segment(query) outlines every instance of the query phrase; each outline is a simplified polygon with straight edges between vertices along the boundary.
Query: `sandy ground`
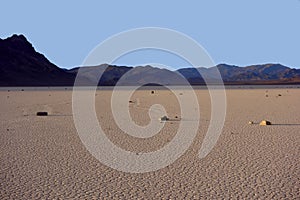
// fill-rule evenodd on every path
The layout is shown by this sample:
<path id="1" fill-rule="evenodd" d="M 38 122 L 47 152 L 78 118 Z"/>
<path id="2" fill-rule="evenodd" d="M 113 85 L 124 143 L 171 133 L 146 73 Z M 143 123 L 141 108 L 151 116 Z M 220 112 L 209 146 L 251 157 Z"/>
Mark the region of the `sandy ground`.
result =
<path id="1" fill-rule="evenodd" d="M 206 90 L 197 90 L 201 114 L 201 118 L 198 133 L 193 143 L 183 156 L 167 167 L 153 172 L 133 174 L 121 172 L 110 168 L 102 164 L 89 153 L 81 142 L 74 125 L 72 113 L 72 91 L 56 91 L 52 90 L 32 91 L 0 91 L 0 199 L 135 199 L 236 199 L 300 199 L 300 89 L 276 89 L 235 89 L 227 90 L 227 112 L 225 124 L 220 137 L 216 145 L 206 158 L 198 159 L 198 153 L 210 121 L 210 99 Z M 111 90 L 96 92 L 96 109 L 99 123 L 112 142 L 124 149 L 137 153 L 153 151 L 161 148 L 173 138 L 181 120 L 168 121 L 159 134 L 147 139 L 135 138 L 125 134 L 114 123 L 110 108 Z M 146 125 L 150 120 L 147 110 L 153 104 L 163 104 L 170 118 L 180 117 L 180 110 L 175 96 L 169 90 L 156 90 L 152 95 L 148 89 L 135 92 L 129 105 L 132 118 L 138 125 Z M 270 121 L 275 125 L 269 126 L 259 126 L 257 123 L 265 119 Z M 36 117 L 36 111 L 47 111 L 50 115 L 46 117 Z M 249 125 L 248 121 L 255 121 L 254 125 Z M 185 91 L 176 91 L 185 95 Z"/>

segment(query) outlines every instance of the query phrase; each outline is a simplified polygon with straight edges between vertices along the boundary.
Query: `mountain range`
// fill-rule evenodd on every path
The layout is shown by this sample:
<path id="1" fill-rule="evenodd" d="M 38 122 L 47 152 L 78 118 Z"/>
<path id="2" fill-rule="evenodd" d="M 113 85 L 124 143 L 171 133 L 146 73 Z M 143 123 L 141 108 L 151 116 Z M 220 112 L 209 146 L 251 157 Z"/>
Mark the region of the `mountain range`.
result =
<path id="1" fill-rule="evenodd" d="M 280 64 L 270 64 L 254 65 L 242 67 L 232 65 L 222 64 L 208 68 L 201 67 L 197 68 L 182 68 L 175 71 L 148 66 L 139 66 L 133 67 L 104 64 L 90 67 L 78 67 L 71 69 L 63 69 L 50 62 L 45 56 L 37 52 L 32 45 L 23 35 L 14 35 L 5 39 L 0 39 L 0 86 L 73 86 L 79 70 L 81 75 L 77 82 L 81 85 L 91 85 L 96 84 L 104 86 L 113 86 L 117 84 L 124 85 L 146 85 L 156 84 L 163 85 L 183 85 L 189 83 L 193 85 L 201 85 L 205 84 L 204 79 L 214 82 L 218 77 L 216 73 L 216 69 L 219 71 L 225 84 L 300 84 L 300 69 L 295 69 L 284 66 Z M 100 74 L 102 75 L 99 81 L 98 79 Z"/>

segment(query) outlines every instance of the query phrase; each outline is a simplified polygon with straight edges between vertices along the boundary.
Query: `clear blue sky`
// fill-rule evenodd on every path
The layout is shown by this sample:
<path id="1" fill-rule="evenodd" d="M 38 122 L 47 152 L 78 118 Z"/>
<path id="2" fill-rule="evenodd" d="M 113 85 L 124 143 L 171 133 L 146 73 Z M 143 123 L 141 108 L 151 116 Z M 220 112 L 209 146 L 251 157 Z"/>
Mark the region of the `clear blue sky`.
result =
<path id="1" fill-rule="evenodd" d="M 80 65 L 91 50 L 107 37 L 132 28 L 155 26 L 174 29 L 192 37 L 206 49 L 216 63 L 225 63 L 243 66 L 251 64 L 266 63 L 281 63 L 290 67 L 300 68 L 300 0 L 250 0 L 246 1 L 236 0 L 179 1 L 160 1 L 156 0 L 148 1 L 135 0 L 125 1 L 73 1 L 69 0 L 61 1 L 44 1 L 36 0 L 18 1 L 2 0 L 1 4 L 0 21 L 1 19 L 0 37 L 5 38 L 15 33 L 24 34 L 39 52 L 45 54 L 48 59 L 60 67 L 70 68 Z M 142 63 L 160 63 L 177 67 L 185 65 L 184 61 L 171 55 L 165 55 L 155 52 L 142 51 L 121 58 L 116 62 L 120 64 L 134 65 Z"/>

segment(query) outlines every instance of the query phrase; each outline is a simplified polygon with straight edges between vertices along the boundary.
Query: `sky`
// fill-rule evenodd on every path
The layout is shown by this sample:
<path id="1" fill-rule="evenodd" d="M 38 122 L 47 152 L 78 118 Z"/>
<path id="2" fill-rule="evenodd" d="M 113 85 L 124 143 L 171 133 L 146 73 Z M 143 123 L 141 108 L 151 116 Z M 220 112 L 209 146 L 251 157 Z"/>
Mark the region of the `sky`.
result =
<path id="1" fill-rule="evenodd" d="M 161 1 L 156 0 L 148 1 L 133 0 L 125 1 L 102 1 L 98 0 L 80 1 L 67 0 L 63 1 L 40 1 L 36 0 L 16 1 L 2 0 L 0 16 L 0 37 L 4 39 L 14 34 L 23 34 L 32 43 L 36 50 L 42 53 L 53 63 L 64 68 L 72 68 L 81 65 L 88 54 L 98 45 L 106 39 L 114 35 L 127 30 L 144 27 L 158 27 L 176 30 L 194 39 L 205 49 L 216 64 L 223 63 L 245 66 L 254 64 L 273 63 L 279 63 L 294 68 L 300 68 L 300 0 L 225 0 L 171 1 L 167 0 Z M 142 50 L 120 57 L 114 64 L 128 65 L 133 66 L 145 63 L 159 63 L 177 68 L 190 64 L 179 57 L 165 52 L 152 50 Z"/>

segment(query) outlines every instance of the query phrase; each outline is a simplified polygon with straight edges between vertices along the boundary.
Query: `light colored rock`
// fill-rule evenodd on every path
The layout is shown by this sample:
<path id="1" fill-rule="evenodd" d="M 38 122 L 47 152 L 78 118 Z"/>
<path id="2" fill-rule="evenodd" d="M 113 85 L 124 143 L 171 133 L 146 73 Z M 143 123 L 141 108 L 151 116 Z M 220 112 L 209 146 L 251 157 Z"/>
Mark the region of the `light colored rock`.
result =
<path id="1" fill-rule="evenodd" d="M 266 120 L 262 120 L 264 121 L 261 121 L 259 125 L 266 126 L 267 125 L 271 125 L 271 122 Z"/>

